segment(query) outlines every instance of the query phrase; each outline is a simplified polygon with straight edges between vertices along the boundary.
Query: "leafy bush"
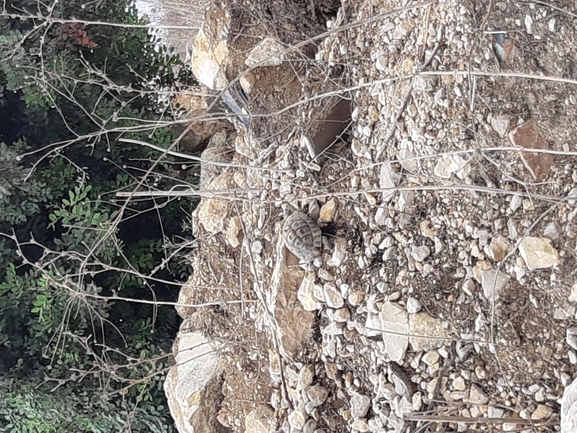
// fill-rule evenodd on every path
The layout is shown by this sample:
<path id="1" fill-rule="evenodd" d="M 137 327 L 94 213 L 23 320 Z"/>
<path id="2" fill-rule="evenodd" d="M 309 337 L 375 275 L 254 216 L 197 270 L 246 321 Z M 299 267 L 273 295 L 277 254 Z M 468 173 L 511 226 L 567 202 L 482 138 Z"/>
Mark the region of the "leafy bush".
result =
<path id="1" fill-rule="evenodd" d="M 158 38 L 149 35 L 146 28 L 86 24 L 86 21 L 143 24 L 132 4 L 114 0 L 86 3 L 74 0 L 46 5 L 30 0 L 9 0 L 5 5 L 9 15 L 0 16 L 0 238 L 0 370 L 7 372 L 0 380 L 0 411 L 0 431 L 122 431 L 173 431 L 161 386 L 168 360 L 166 341 L 172 341 L 178 321 L 173 308 L 123 301 L 119 298 L 175 301 L 179 283 L 189 272 L 181 247 L 165 240 L 183 236 L 183 222 L 192 210 L 192 201 L 169 199 L 144 199 L 127 203 L 116 198 L 115 192 L 170 187 L 174 181 L 164 175 L 173 161 L 168 157 L 158 162 L 159 153 L 141 145 L 117 141 L 121 137 L 151 142 L 166 149 L 174 140 L 168 129 L 172 115 L 161 95 L 192 83 L 190 72 L 172 51 L 157 48 Z M 26 14 L 50 16 L 56 20 L 25 19 Z"/>
<path id="2" fill-rule="evenodd" d="M 122 432 L 143 432 L 166 433 L 173 431 L 171 427 L 164 424 L 162 419 L 166 411 L 164 405 L 154 406 L 149 405 L 144 409 L 136 407 L 129 412 L 128 408 L 118 407 L 102 398 L 98 402 L 100 413 L 96 417 L 93 412 L 95 404 L 91 395 L 80 388 L 75 389 L 62 387 L 50 391 L 46 384 L 41 389 L 42 393 L 38 392 L 37 386 L 26 381 L 0 377 L 0 392 L 3 397 L 0 401 L 0 433 L 24 432 L 28 433 L 65 433 L 90 432 L 99 433 Z M 49 394 L 50 398 L 40 398 L 44 393 Z"/>

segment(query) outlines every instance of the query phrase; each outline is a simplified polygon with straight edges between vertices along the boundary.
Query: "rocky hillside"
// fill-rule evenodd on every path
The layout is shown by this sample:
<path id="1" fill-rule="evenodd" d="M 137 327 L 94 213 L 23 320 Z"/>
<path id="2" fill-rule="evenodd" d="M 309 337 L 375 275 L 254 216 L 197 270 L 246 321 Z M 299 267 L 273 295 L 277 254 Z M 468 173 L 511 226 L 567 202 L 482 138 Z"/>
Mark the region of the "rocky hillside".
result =
<path id="1" fill-rule="evenodd" d="M 215 134 L 203 155 L 202 200 L 192 219 L 198 248 L 192 259 L 195 272 L 181 292 L 179 313 L 185 320 L 174 346 L 176 361 L 165 386 L 179 431 L 290 432 L 548 432 L 559 431 L 562 409 L 565 432 L 570 432 L 570 399 L 561 406 L 565 389 L 577 376 L 576 278 L 577 122 L 577 14 L 572 0 L 557 1 L 554 6 L 538 1 L 440 0 L 422 3 L 393 0 L 326 1 L 322 0 L 223 0 L 210 8 L 192 57 L 193 70 L 204 86 L 220 93 L 236 131 Z M 283 223 L 295 210 L 305 213 L 323 230 L 321 254 L 305 264 L 286 249 Z"/>

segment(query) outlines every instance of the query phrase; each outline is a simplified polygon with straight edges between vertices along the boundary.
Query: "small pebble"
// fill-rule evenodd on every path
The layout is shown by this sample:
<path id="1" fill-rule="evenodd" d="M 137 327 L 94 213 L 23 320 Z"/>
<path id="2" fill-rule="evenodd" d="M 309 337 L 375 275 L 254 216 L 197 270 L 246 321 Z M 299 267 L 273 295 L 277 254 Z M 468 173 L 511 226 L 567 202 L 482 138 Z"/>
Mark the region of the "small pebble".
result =
<path id="1" fill-rule="evenodd" d="M 417 313 L 422 309 L 422 305 L 420 301 L 417 299 L 413 297 L 409 297 L 407 300 L 406 305 L 406 309 L 409 314 L 413 314 Z"/>

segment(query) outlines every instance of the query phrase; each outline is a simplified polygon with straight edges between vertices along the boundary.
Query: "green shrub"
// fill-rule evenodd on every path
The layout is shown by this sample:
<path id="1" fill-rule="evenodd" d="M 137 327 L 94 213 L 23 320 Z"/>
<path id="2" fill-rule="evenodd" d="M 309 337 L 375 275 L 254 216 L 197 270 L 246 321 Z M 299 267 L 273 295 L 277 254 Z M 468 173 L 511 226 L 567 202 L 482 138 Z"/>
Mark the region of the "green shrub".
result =
<path id="1" fill-rule="evenodd" d="M 136 187 L 168 189 L 175 183 L 163 174 L 170 168 L 171 157 L 158 162 L 159 153 L 149 148 L 118 141 L 119 136 L 145 141 L 167 148 L 174 140 L 168 129 L 172 114 L 159 94 L 192 83 L 190 72 L 172 51 L 156 48 L 158 40 L 143 28 L 83 24 L 75 20 L 141 24 L 133 4 L 111 0 L 89 3 L 75 1 L 54 3 L 53 11 L 34 0 L 7 1 L 8 13 L 42 15 L 71 20 L 65 23 L 0 16 L 0 222 L 0 370 L 6 372 L 0 379 L 0 401 L 0 431 L 22 432 L 113 431 L 174 431 L 161 386 L 168 363 L 167 344 L 173 337 L 179 323 L 173 308 L 123 301 L 119 298 L 175 301 L 180 282 L 190 273 L 183 249 L 172 240 L 183 237 L 183 223 L 194 206 L 190 200 L 142 199 L 127 203 L 115 197 L 117 191 L 133 191 Z"/>

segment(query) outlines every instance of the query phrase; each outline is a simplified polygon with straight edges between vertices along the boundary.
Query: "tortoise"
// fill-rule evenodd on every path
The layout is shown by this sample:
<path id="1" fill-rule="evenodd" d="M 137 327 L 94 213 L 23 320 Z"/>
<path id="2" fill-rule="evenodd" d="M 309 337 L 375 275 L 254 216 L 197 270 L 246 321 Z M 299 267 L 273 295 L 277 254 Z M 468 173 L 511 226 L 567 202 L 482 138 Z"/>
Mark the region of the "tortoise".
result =
<path id="1" fill-rule="evenodd" d="M 322 236 L 321 229 L 315 224 L 311 218 L 302 212 L 296 211 L 286 218 L 283 228 L 283 236 L 285 245 L 301 262 L 309 263 L 321 254 L 321 246 Z"/>

